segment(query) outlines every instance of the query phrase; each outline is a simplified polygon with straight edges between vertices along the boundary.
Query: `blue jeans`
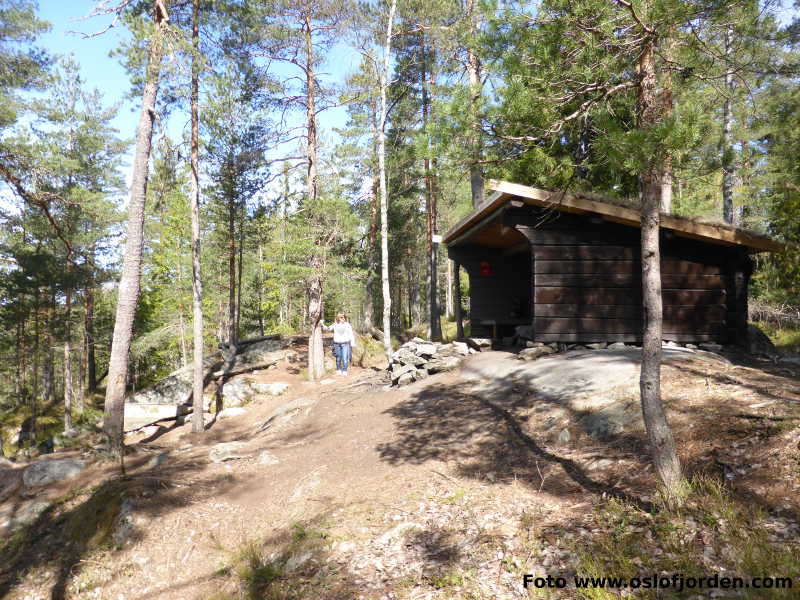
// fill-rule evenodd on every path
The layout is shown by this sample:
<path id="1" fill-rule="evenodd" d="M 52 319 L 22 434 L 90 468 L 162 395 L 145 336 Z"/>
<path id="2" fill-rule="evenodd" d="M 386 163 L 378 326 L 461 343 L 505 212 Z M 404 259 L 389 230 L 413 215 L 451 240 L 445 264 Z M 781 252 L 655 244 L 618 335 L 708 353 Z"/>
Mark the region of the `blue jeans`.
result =
<path id="1" fill-rule="evenodd" d="M 334 353 L 336 357 L 337 370 L 342 371 L 347 371 L 351 356 L 351 344 L 349 343 L 334 343 Z"/>

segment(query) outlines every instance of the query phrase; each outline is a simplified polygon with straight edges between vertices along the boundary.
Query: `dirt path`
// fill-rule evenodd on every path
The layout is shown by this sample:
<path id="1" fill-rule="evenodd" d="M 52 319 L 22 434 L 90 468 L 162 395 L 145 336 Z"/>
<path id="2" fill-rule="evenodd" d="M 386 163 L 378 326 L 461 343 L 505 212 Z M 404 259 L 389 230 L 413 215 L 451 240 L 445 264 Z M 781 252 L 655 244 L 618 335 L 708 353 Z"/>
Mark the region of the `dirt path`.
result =
<path id="1" fill-rule="evenodd" d="M 125 493 L 130 502 L 133 534 L 118 550 L 95 550 L 85 546 L 67 562 L 45 541 L 59 539 L 43 521 L 37 524 L 39 550 L 23 545 L 16 551 L 31 553 L 24 568 L 0 567 L 0 598 L 257 598 L 461 598 L 528 598 L 520 574 L 528 572 L 570 572 L 576 565 L 575 540 L 588 533 L 596 504 L 612 496 L 648 510 L 654 500 L 644 435 L 636 423 L 609 437 L 594 437 L 585 431 L 586 406 L 573 406 L 553 391 L 557 378 L 573 386 L 563 373 L 553 380 L 557 362 L 546 358 L 524 368 L 507 354 L 494 352 L 472 357 L 462 372 L 444 373 L 401 389 L 386 390 L 380 373 L 359 368 L 327 385 L 311 385 L 282 368 L 258 374 L 261 382 L 287 381 L 290 391 L 279 397 L 259 396 L 242 415 L 218 421 L 201 439 L 190 435 L 188 424 L 155 436 L 134 438 Z M 664 395 L 687 472 L 714 474 L 767 511 L 783 510 L 792 523 L 798 518 L 797 455 L 786 449 L 795 435 L 800 397 L 797 374 L 682 356 L 664 367 Z M 592 370 L 606 385 L 582 381 L 592 398 L 613 391 L 613 406 L 632 402 L 628 362 L 617 356 L 594 354 Z M 214 444 L 237 441 L 236 458 L 218 463 L 208 459 Z M 63 503 L 61 510 L 74 516 L 89 492 L 83 491 Z M 297 400 L 298 410 L 264 424 L 277 408 Z M 601 377 L 610 359 L 626 376 Z M 575 373 L 586 366 L 578 358 L 561 357 Z M 102 464 L 81 475 L 80 485 L 101 474 Z"/>

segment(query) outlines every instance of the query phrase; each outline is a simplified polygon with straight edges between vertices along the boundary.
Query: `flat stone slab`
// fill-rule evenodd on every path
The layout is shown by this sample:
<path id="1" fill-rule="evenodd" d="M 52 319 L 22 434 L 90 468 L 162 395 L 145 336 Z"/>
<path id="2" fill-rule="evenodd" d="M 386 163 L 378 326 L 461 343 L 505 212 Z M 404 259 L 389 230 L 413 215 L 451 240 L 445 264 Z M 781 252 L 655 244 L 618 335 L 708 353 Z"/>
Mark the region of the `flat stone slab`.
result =
<path id="1" fill-rule="evenodd" d="M 462 376 L 468 381 L 474 381 L 489 392 L 498 392 L 507 387 L 523 385 L 545 400 L 554 401 L 577 411 L 594 410 L 614 403 L 625 397 L 638 399 L 641 350 L 633 347 L 617 349 L 578 350 L 546 356 L 531 362 L 517 360 L 515 354 L 493 351 L 473 355 L 462 367 Z M 695 352 L 682 348 L 663 348 L 663 362 L 668 363 L 693 358 L 719 362 L 722 357 L 704 352 Z"/>
<path id="2" fill-rule="evenodd" d="M 22 477 L 25 487 L 34 487 L 46 485 L 75 476 L 82 472 L 86 467 L 85 461 L 71 458 L 43 460 L 29 466 L 24 469 Z"/>

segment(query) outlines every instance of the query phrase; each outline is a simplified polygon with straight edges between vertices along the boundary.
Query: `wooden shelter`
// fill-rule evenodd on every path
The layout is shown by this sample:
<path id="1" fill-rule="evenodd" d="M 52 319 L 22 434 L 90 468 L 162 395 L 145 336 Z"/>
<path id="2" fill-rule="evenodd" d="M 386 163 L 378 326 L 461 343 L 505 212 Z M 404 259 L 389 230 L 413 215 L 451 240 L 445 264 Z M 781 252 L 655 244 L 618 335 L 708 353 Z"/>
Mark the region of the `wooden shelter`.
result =
<path id="1" fill-rule="evenodd" d="M 529 338 L 544 342 L 640 342 L 642 338 L 642 305 L 639 210 L 589 198 L 559 193 L 506 182 L 490 181 L 486 187 L 495 192 L 444 236 L 450 258 L 469 273 L 471 336 L 496 338 L 512 335 L 517 325 L 531 326 Z M 748 285 L 752 269 L 751 253 L 780 250 L 783 245 L 764 237 L 725 226 L 700 223 L 662 214 L 661 263 L 664 315 L 663 338 L 679 342 L 741 343 L 746 338 Z"/>

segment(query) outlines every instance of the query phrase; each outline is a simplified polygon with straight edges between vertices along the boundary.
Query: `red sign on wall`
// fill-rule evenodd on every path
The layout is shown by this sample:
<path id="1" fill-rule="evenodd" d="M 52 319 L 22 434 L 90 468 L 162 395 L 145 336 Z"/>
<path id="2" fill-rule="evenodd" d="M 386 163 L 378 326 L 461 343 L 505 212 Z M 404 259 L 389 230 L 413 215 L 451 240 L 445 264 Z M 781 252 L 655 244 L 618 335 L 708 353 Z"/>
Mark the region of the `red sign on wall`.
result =
<path id="1" fill-rule="evenodd" d="M 492 264 L 487 261 L 480 261 L 480 275 L 484 276 L 488 276 L 492 275 Z"/>

